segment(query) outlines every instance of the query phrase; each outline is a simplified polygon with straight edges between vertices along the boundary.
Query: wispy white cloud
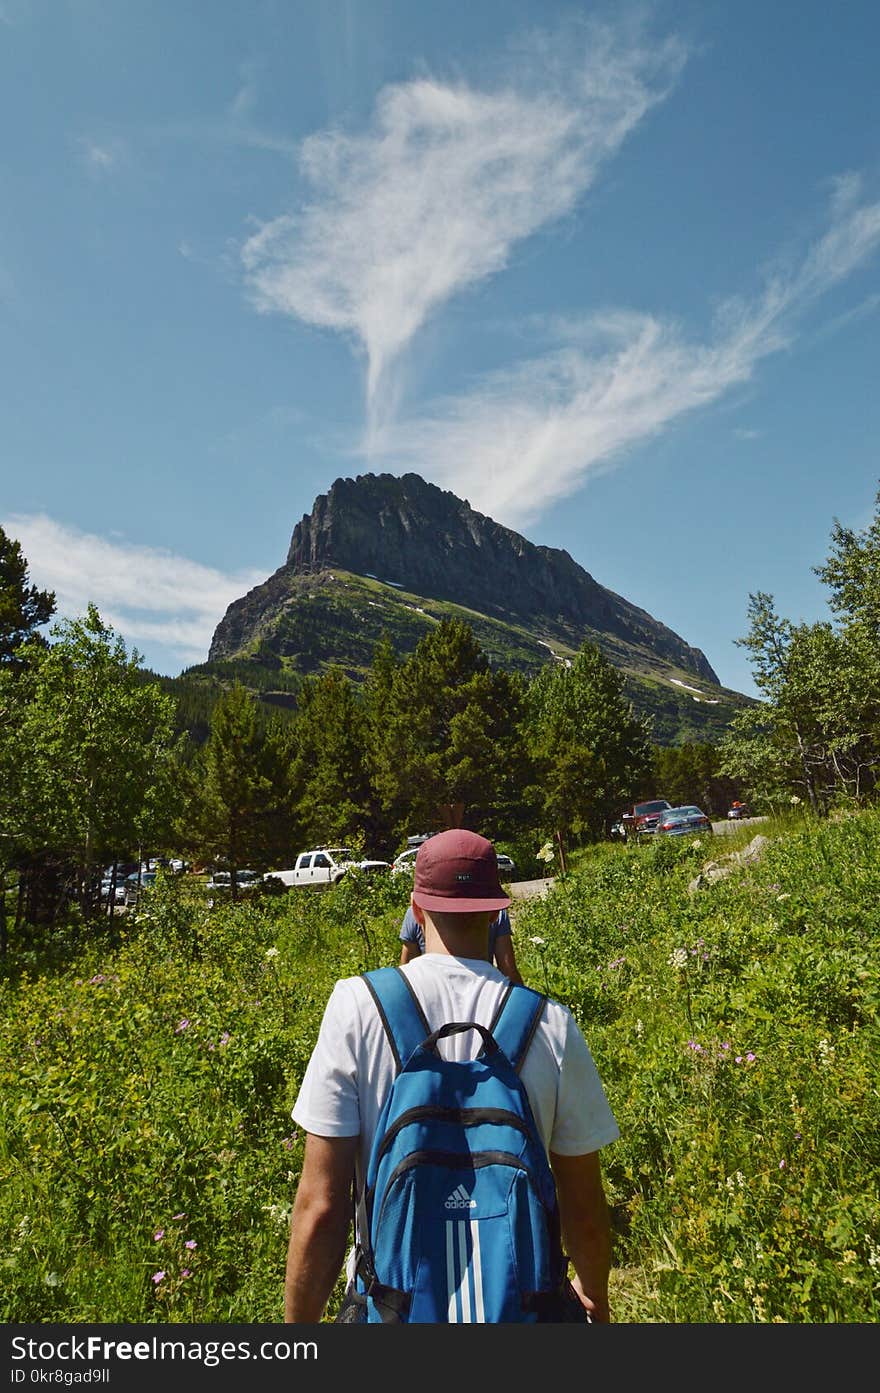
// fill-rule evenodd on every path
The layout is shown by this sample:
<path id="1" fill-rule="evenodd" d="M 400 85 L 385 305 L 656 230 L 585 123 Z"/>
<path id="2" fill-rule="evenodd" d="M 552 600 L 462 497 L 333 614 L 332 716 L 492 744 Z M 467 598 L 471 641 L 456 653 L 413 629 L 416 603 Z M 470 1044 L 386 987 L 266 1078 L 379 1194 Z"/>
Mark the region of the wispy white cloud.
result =
<path id="1" fill-rule="evenodd" d="M 119 138 L 99 141 L 83 135 L 75 138 L 75 145 L 80 159 L 91 176 L 97 178 L 109 175 L 117 169 L 125 157 L 125 146 Z"/>
<path id="2" fill-rule="evenodd" d="M 535 44 L 532 72 L 522 68 L 492 90 L 425 77 L 384 88 L 379 96 L 371 129 L 361 134 L 328 129 L 305 139 L 300 151 L 301 171 L 315 192 L 311 203 L 261 225 L 242 247 L 243 268 L 256 306 L 264 312 L 280 312 L 349 335 L 367 355 L 367 402 L 372 420 L 387 418 L 386 399 L 395 399 L 395 386 L 387 382 L 388 371 L 432 312 L 457 293 L 505 267 L 513 246 L 572 211 L 599 171 L 648 111 L 670 91 L 687 57 L 684 45 L 672 37 L 657 43 L 592 25 L 581 32 L 581 53 L 569 53 L 564 64 L 550 58 L 550 45 Z"/>
<path id="3" fill-rule="evenodd" d="M 421 416 L 387 425 L 380 440 L 372 442 L 371 459 L 381 458 L 391 467 L 412 468 L 469 499 L 473 506 L 510 525 L 521 526 L 579 487 L 588 474 L 610 468 L 628 448 L 658 434 L 688 412 L 710 404 L 751 379 L 760 360 L 793 342 L 799 316 L 820 296 L 866 261 L 880 246 L 880 203 L 857 203 L 858 185 L 852 176 L 834 190 L 829 228 L 789 271 L 777 271 L 753 301 L 731 300 L 721 305 L 706 343 L 689 339 L 678 325 L 633 312 L 607 312 L 557 324 L 557 348 L 483 379 L 466 395 L 441 400 Z"/>
<path id="4" fill-rule="evenodd" d="M 130 646 L 160 645 L 179 657 L 182 666 L 205 660 L 213 633 L 229 604 L 265 579 L 265 572 L 225 573 L 164 550 L 112 540 L 66 526 L 43 514 L 10 516 L 1 522 L 6 533 L 20 542 L 33 585 L 56 592 L 57 618 L 71 618 L 84 614 L 89 603 L 95 603 L 103 620 L 114 628 Z"/>

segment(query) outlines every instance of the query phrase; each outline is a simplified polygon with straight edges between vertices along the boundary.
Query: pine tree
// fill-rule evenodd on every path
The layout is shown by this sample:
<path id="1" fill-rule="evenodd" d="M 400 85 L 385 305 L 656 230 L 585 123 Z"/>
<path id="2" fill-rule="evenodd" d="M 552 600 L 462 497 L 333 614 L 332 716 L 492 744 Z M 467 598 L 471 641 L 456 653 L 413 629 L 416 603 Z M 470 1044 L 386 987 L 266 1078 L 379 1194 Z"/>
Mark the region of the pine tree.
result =
<path id="1" fill-rule="evenodd" d="M 39 644 L 45 645 L 45 639 L 35 632 L 39 627 L 49 622 L 56 609 L 54 592 L 40 591 L 36 586 L 28 584 L 28 567 L 19 542 L 12 540 L 0 526 L 0 667 L 15 663 L 17 651 L 26 639 L 32 637 Z"/>
<path id="2" fill-rule="evenodd" d="M 532 681 L 528 690 L 529 726 L 533 753 L 541 771 L 544 799 L 543 813 L 546 827 L 563 838 L 596 839 L 605 834 L 622 806 L 632 798 L 652 766 L 648 727 L 624 696 L 624 678 L 594 644 L 585 641 L 570 668 L 560 665 L 547 668 Z"/>
<path id="3" fill-rule="evenodd" d="M 274 735 L 270 739 L 257 720 L 254 698 L 237 680 L 217 703 L 212 712 L 210 734 L 191 776 L 192 797 L 189 842 L 194 852 L 203 859 L 220 864 L 231 871 L 232 899 L 238 898 L 237 873 L 243 869 L 266 870 L 274 858 L 278 837 L 277 825 L 285 810 L 286 770 L 278 763 L 279 745 Z"/>

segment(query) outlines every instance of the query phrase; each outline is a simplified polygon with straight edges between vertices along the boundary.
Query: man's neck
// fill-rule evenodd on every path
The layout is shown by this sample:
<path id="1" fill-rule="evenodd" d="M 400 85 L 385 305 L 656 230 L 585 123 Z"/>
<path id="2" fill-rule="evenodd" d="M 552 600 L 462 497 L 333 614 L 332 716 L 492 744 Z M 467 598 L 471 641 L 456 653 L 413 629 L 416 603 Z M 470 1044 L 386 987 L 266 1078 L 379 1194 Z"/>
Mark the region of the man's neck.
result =
<path id="1" fill-rule="evenodd" d="M 424 928 L 426 953 L 444 954 L 455 957 L 487 961 L 489 956 L 488 948 L 489 944 L 488 927 L 482 931 L 471 927 L 464 932 L 445 926 L 442 935 L 426 916 Z"/>

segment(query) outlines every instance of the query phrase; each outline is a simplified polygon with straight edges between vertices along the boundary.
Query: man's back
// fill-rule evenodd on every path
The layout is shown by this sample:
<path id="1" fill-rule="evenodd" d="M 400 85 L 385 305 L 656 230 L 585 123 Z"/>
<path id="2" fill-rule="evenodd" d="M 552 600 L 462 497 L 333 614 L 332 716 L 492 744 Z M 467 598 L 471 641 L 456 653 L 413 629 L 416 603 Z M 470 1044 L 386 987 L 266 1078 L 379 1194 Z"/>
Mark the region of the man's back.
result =
<path id="1" fill-rule="evenodd" d="M 336 983 L 292 1116 L 306 1130 L 329 1136 L 360 1136 L 358 1179 L 362 1178 L 378 1117 L 395 1076 L 396 1064 L 380 1018 L 364 980 L 355 976 Z M 521 1074 L 545 1145 L 559 1154 L 580 1154 L 598 1149 L 619 1136 L 587 1044 L 567 1008 L 548 1000 Z M 450 1021 L 475 1021 L 489 1028 L 509 987 L 509 980 L 489 962 L 427 953 L 400 969 L 410 982 L 432 1031 Z M 443 1040 L 439 1047 L 445 1058 L 471 1058 L 483 1043 L 470 1031 Z"/>
<path id="2" fill-rule="evenodd" d="M 365 1173 L 383 1106 L 411 1071 L 402 1069 L 401 1047 L 417 1065 L 414 1021 L 394 1052 L 376 1003 L 364 978 L 345 978 L 335 985 L 292 1113 L 307 1134 L 303 1166 L 293 1206 L 285 1285 L 285 1320 L 292 1322 L 320 1319 L 338 1274 L 350 1225 L 349 1190 L 355 1177 L 362 1202 Z M 594 1320 L 609 1321 L 610 1222 L 599 1162 L 599 1149 L 619 1135 L 588 1046 L 569 1010 L 558 1002 L 544 1001 L 522 1065 L 516 1092 L 525 1092 L 550 1163 L 558 1199 L 562 1241 L 575 1271 L 573 1289 L 581 1305 Z M 490 1029 L 511 981 L 488 961 L 489 924 L 511 902 L 499 882 L 496 853 L 490 841 L 464 828 L 436 834 L 421 846 L 415 864 L 412 908 L 425 932 L 426 953 L 381 982 L 393 990 L 392 1005 L 411 988 L 423 1015 L 426 1036 L 451 1023 L 472 1022 Z M 439 1041 L 438 1073 L 458 1076 L 459 1070 L 444 1068 L 444 1060 L 469 1058 L 480 1049 L 471 1029 Z M 406 1255 L 409 1260 L 423 1251 L 415 1229 Z M 522 1038 L 523 1024 L 515 1007 L 511 1019 Z M 460 1119 L 461 1108 L 454 1108 L 448 1120 Z"/>

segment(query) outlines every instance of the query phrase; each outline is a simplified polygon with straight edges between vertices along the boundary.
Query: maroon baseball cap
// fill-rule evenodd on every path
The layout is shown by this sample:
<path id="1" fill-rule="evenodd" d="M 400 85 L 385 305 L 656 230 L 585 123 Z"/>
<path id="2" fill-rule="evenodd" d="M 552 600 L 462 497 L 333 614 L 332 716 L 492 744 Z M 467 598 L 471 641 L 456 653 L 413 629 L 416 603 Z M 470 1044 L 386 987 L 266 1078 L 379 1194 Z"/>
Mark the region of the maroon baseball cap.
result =
<path id="1" fill-rule="evenodd" d="M 452 829 L 433 835 L 421 845 L 416 857 L 412 898 L 421 908 L 430 911 L 460 913 L 489 910 L 499 911 L 509 906 L 511 900 L 504 894 L 499 878 L 496 854 L 492 843 L 478 834 L 465 829 Z"/>

